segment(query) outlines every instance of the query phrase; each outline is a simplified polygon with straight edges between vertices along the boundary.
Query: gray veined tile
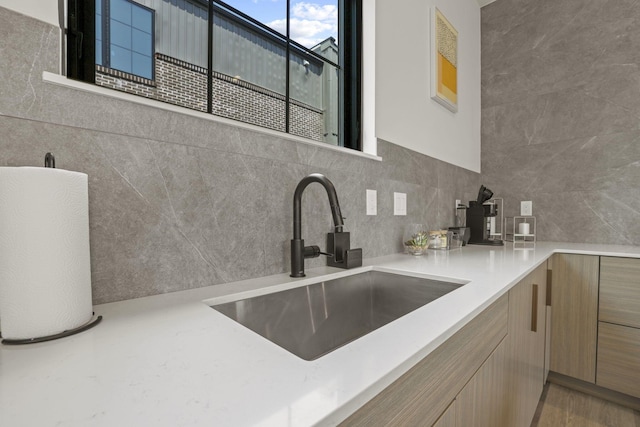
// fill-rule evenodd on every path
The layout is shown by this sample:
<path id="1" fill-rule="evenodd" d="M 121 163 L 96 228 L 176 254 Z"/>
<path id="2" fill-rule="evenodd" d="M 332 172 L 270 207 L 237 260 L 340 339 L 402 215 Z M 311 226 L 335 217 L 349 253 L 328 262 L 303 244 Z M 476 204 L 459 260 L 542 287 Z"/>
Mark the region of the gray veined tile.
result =
<path id="1" fill-rule="evenodd" d="M 630 206 L 619 199 L 618 195 L 611 196 L 605 192 L 593 191 L 595 192 L 565 192 L 547 195 L 534 200 L 538 225 L 538 237 L 542 240 L 578 242 L 598 242 L 604 244 L 637 244 L 640 230 L 635 219 L 638 213 L 637 203 L 631 202 L 636 206 Z M 638 191 L 634 191 L 630 193 L 638 197 Z"/>
<path id="2" fill-rule="evenodd" d="M 115 170 L 139 195 L 143 200 L 172 222 L 177 221 L 176 214 L 170 200 L 166 183 L 161 173 L 159 165 L 147 141 L 135 138 L 121 136 L 110 134 L 96 133 L 95 144 L 103 155 L 103 162 Z"/>
<path id="3" fill-rule="evenodd" d="M 369 159 L 354 156 L 338 151 L 312 146 L 307 146 L 305 163 L 311 167 L 317 169 L 325 169 L 341 171 L 349 171 L 355 175 L 363 175 L 369 164 L 377 161 Z"/>
<path id="4" fill-rule="evenodd" d="M 640 16 L 637 0 L 593 0 L 585 3 L 585 7 L 576 16 L 576 20 L 581 23 L 592 23 L 596 22 L 604 26 L 615 26 L 628 19 L 633 19 Z"/>
<path id="5" fill-rule="evenodd" d="M 291 139 L 284 134 L 282 137 L 242 128 L 238 128 L 238 149 L 236 152 L 247 155 L 273 160 L 290 163 L 302 163 L 305 161 L 311 146 L 299 142 Z"/>
<path id="6" fill-rule="evenodd" d="M 589 69 L 598 64 L 637 62 L 638 54 L 637 44 L 634 40 L 633 33 L 628 31 L 638 20 L 637 8 L 630 7 L 629 2 L 612 3 L 604 6 L 602 1 L 565 1 L 552 4 L 537 2 L 536 13 L 516 25 L 500 22 L 498 18 L 483 13 L 483 36 L 482 102 L 484 107 L 501 104 L 522 98 L 577 87 L 588 81 Z M 629 13 L 615 22 L 609 21 L 617 9 L 624 10 Z"/>
<path id="7" fill-rule="evenodd" d="M 525 2 L 502 0 L 482 11 L 483 48 L 482 182 L 504 197 L 507 215 L 518 214 L 519 200 L 532 200 L 539 225 L 538 239 L 583 242 L 637 244 L 640 231 L 637 226 L 640 155 L 638 140 L 640 38 L 639 26 L 640 10 L 637 0 L 607 1 L 598 0 L 553 2 L 549 1 Z M 523 40 L 527 32 L 530 40 Z"/>
<path id="8" fill-rule="evenodd" d="M 587 206 L 602 223 L 605 229 L 610 229 L 611 242 L 617 244 L 636 245 L 640 244 L 640 224 L 637 219 L 640 217 L 640 188 L 636 187 L 631 189 L 627 188 L 618 188 L 590 193 L 586 199 Z"/>
<path id="9" fill-rule="evenodd" d="M 563 90 L 581 88 L 588 80 L 590 70 L 601 54 L 599 50 L 589 49 L 585 52 L 575 49 L 544 49 L 540 47 L 531 51 L 524 51 L 516 55 L 508 65 L 501 62 L 492 66 L 488 65 L 482 68 L 482 106 L 487 107 L 509 103 L 531 97 L 535 95 L 543 95 Z"/>
<path id="10" fill-rule="evenodd" d="M 534 97 L 518 102 L 491 107 L 495 122 L 495 133 L 483 137 L 490 137 L 497 143 L 503 143 L 511 141 L 515 144 L 526 145 L 558 141 L 581 137 L 588 137 L 635 130 L 640 128 L 640 122 L 635 114 L 626 109 L 586 94 L 580 89 L 562 91 Z"/>
<path id="11" fill-rule="evenodd" d="M 640 156 L 640 131 L 614 134 L 569 142 L 568 148 L 549 158 L 548 163 L 553 169 L 555 181 L 562 184 L 558 186 L 551 184 L 552 177 L 547 176 L 547 180 L 540 190 L 549 192 L 565 190 L 583 190 L 587 191 L 631 188 L 638 187 L 640 180 L 640 171 L 638 167 Z M 552 171 L 547 167 L 546 172 Z"/>
<path id="12" fill-rule="evenodd" d="M 377 169 L 376 173 L 388 179 L 402 181 L 431 186 L 438 186 L 438 175 L 437 168 L 440 161 L 425 155 L 416 152 L 382 140 L 378 140 L 378 154 L 383 158 L 381 167 Z"/>
<path id="13" fill-rule="evenodd" d="M 612 61 L 605 61 L 590 68 L 588 79 L 584 86 L 584 93 L 597 99 L 601 99 L 611 104 L 627 109 L 638 117 L 640 117 L 640 63 L 632 62 L 628 62 L 616 63 Z"/>
<path id="14" fill-rule="evenodd" d="M 150 144 L 155 161 L 162 176 L 162 182 L 166 189 L 170 205 L 175 217 L 175 225 L 182 235 L 184 239 L 194 250 L 223 281 L 229 278 L 220 265 L 220 261 L 210 247 L 210 243 L 214 238 L 212 231 L 215 221 L 214 211 L 207 186 L 203 176 L 199 173 L 198 154 L 195 148 L 154 142 Z"/>
<path id="15" fill-rule="evenodd" d="M 509 150 L 486 153 L 483 162 L 483 177 L 508 183 L 508 187 L 518 192 L 528 192 L 532 191 L 543 194 L 572 191 L 605 190 L 616 187 L 623 188 L 637 187 L 640 180 L 639 160 L 640 154 L 640 132 L 636 131 L 588 138 L 579 138 L 563 141 L 527 146 L 517 146 Z"/>
<path id="16" fill-rule="evenodd" d="M 106 302 L 128 299 L 204 286 L 221 282 L 221 280 L 177 228 L 165 218 L 152 211 L 148 205 L 136 203 L 137 199 L 135 195 L 127 197 L 124 192 L 117 192 L 121 200 L 129 201 L 127 209 L 121 209 L 122 205 L 107 211 L 112 218 L 105 220 L 102 213 L 103 207 L 99 206 L 100 215 L 93 220 L 95 224 L 91 227 L 92 275 L 94 303 L 98 304 Z"/>
<path id="17" fill-rule="evenodd" d="M 43 71 L 58 72 L 59 36 L 59 30 L 50 25 L 11 11 L 4 8 L 0 16 L 0 59 L 0 79 L 2 83 L 0 87 L 0 114 L 26 118 L 36 117 L 46 101 L 43 97 L 42 90 L 43 84 L 41 76 Z"/>
<path id="18" fill-rule="evenodd" d="M 98 303 L 138 297 L 220 283 L 222 279 L 203 257 L 199 250 L 180 228 L 173 218 L 162 214 L 158 207 L 148 203 L 126 179 L 104 159 L 104 155 L 100 152 L 90 174 L 90 211 L 92 266 L 92 279 L 94 287 L 94 301 Z M 185 278 L 184 271 L 190 271 Z"/>
<path id="19" fill-rule="evenodd" d="M 483 8 L 481 14 L 483 44 L 482 42 L 483 65 L 497 65 L 500 61 L 508 66 L 514 63 L 513 59 L 522 53 L 531 51 L 539 47 L 542 43 L 562 39 L 559 34 L 566 28 L 570 28 L 576 21 L 576 17 L 592 3 L 600 0 L 570 1 L 555 2 L 547 0 L 526 1 L 500 0 L 493 8 Z"/>

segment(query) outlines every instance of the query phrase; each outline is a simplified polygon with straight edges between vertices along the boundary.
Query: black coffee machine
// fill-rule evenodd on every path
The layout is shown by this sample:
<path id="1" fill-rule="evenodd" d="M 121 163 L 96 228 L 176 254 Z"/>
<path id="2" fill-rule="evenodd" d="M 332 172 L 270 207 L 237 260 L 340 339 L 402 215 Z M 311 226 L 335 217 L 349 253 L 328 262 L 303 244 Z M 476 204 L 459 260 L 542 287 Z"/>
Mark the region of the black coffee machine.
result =
<path id="1" fill-rule="evenodd" d="M 491 217 L 495 217 L 498 213 L 496 205 L 492 204 L 484 205 L 484 202 L 492 198 L 494 192 L 482 185 L 479 191 L 477 201 L 470 201 L 467 210 L 467 226 L 472 230 L 468 244 L 475 244 L 501 246 L 504 242 L 501 240 L 490 240 L 488 237 L 488 226 L 487 222 Z"/>

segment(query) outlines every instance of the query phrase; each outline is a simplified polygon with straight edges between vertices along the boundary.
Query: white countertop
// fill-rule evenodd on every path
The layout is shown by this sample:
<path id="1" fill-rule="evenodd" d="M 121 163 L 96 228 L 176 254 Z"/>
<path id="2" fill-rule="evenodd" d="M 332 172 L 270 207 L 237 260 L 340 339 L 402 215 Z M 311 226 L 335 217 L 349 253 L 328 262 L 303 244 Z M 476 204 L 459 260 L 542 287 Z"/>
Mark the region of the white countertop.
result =
<path id="1" fill-rule="evenodd" d="M 304 361 L 210 308 L 201 301 L 213 298 L 220 302 L 254 295 L 288 287 L 306 285 L 322 279 L 352 274 L 354 270 L 319 268 L 307 271 L 307 279 L 290 279 L 287 274 L 96 306 L 95 313 L 104 316 L 103 322 L 95 328 L 71 337 L 44 343 L 19 346 L 0 345 L 0 426 L 20 426 L 304 426 L 337 424 L 405 372 L 555 252 L 563 252 L 640 258 L 640 247 L 537 242 L 514 250 L 511 244 L 497 248 L 473 245 L 447 252 L 432 251 L 422 257 L 401 254 L 365 260 L 365 265 L 356 271 L 373 269 L 394 270 L 463 280 L 469 283 L 437 300 L 361 338 L 314 361 Z"/>

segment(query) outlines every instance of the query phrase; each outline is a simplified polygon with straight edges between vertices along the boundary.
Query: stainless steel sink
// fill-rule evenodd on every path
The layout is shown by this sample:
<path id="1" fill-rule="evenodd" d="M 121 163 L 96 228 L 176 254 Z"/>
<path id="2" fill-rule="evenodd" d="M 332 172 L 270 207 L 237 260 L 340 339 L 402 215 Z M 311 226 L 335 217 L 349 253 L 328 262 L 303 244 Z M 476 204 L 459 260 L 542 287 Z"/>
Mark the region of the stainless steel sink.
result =
<path id="1" fill-rule="evenodd" d="M 370 271 L 337 279 L 255 297 L 211 306 L 216 310 L 303 359 L 313 360 L 413 311 L 458 288 L 463 284 L 374 271 Z"/>

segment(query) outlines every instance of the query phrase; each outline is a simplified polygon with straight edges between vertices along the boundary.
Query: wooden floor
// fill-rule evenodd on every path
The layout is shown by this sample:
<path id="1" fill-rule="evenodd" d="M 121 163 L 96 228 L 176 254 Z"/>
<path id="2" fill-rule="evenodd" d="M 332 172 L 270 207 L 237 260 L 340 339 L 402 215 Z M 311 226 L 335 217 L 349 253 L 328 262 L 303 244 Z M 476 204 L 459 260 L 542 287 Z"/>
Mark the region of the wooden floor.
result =
<path id="1" fill-rule="evenodd" d="M 531 427 L 538 427 L 640 427 L 640 412 L 594 397 L 551 383 L 547 383 Z"/>

